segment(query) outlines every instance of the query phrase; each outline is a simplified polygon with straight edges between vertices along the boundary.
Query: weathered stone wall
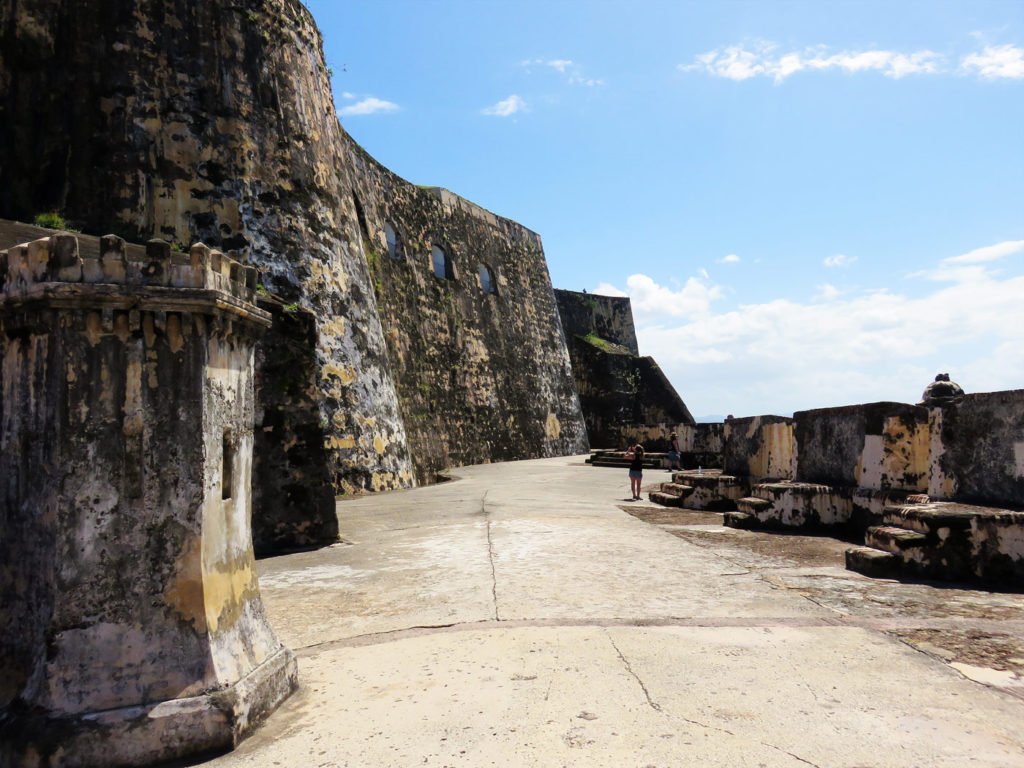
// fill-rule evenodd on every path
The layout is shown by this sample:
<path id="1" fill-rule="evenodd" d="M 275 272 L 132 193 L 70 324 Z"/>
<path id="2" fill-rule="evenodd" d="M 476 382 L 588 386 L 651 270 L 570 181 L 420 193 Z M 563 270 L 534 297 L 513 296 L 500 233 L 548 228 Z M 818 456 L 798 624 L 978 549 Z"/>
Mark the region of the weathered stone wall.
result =
<path id="1" fill-rule="evenodd" d="M 0 83 L 0 216 L 28 220 L 41 211 L 60 210 L 72 226 L 93 233 L 115 232 L 135 241 L 157 235 L 184 245 L 197 241 L 242 252 L 249 262 L 263 267 L 266 288 L 313 314 L 316 398 L 300 407 L 318 409 L 328 473 L 336 491 L 391 488 L 414 483 L 406 440 L 375 304 L 372 281 L 360 245 L 352 175 L 334 108 L 317 28 L 298 0 L 255 0 L 249 3 L 127 0 L 0 0 L 3 40 Z M 258 475 L 295 474 L 294 466 Z M 291 382 L 267 382 L 263 385 L 299 388 Z"/>
<path id="2" fill-rule="evenodd" d="M 555 292 L 572 362 L 572 368 L 591 446 L 602 448 L 619 448 L 635 440 L 641 432 L 662 431 L 662 425 L 694 425 L 695 421 L 681 398 L 653 359 L 639 356 L 629 299 L 559 290 Z M 667 431 L 662 440 L 652 433 L 645 445 L 652 450 L 667 449 Z"/>
<path id="3" fill-rule="evenodd" d="M 929 444 L 928 411 L 925 407 L 889 402 L 796 412 L 794 416 L 794 433 L 797 454 L 796 476 L 800 481 L 838 486 L 925 491 L 928 485 L 928 464 Z"/>
<path id="4" fill-rule="evenodd" d="M 256 346 L 256 423 L 254 448 L 255 468 L 253 483 L 253 544 L 258 555 L 337 541 L 339 531 L 324 419 L 320 409 L 319 372 L 317 349 L 317 321 L 312 313 L 294 304 L 288 304 L 268 295 L 259 295 L 259 307 L 271 314 L 273 325 Z"/>
<path id="5" fill-rule="evenodd" d="M 1024 389 L 997 392 L 969 394 L 954 404 L 929 408 L 931 458 L 929 464 L 928 493 L 935 498 L 954 499 L 972 503 L 1024 509 Z"/>
<path id="6" fill-rule="evenodd" d="M 0 339 L 3 355 L 0 419 L 0 625 L 5 627 L 0 654 L 0 750 L 24 755 L 24 764 L 137 764 L 230 745 L 291 690 L 295 679 L 294 659 L 277 641 L 264 616 L 251 544 L 249 487 L 253 438 L 253 347 L 270 318 L 255 307 L 256 272 L 198 244 L 187 254 L 173 254 L 166 242 L 128 248 L 118 237 L 80 238 L 64 234 L 0 252 Z M 181 706 L 157 707 L 168 699 Z"/>
<path id="7" fill-rule="evenodd" d="M 0 216 L 28 218 L 47 210 L 60 210 L 70 224 L 88 232 L 113 231 L 133 239 L 156 234 L 184 245 L 199 240 L 234 251 L 263 270 L 264 287 L 278 299 L 276 319 L 260 350 L 257 461 L 257 541 L 264 550 L 332 540 L 332 494 L 414 485 L 411 451 L 421 480 L 451 464 L 574 453 L 588 447 L 539 236 L 441 190 L 421 190 L 385 170 L 348 138 L 337 121 L 316 24 L 297 0 L 256 0 L 248 4 L 102 0 L 0 0 L 5 54 L 0 72 Z M 453 281 L 431 277 L 431 248 L 443 247 L 452 259 Z M 398 230 L 404 258 L 389 261 L 384 224 Z M 476 270 L 486 263 L 498 292 L 482 293 Z"/>
<path id="8" fill-rule="evenodd" d="M 354 141 L 345 140 L 346 162 L 359 170 L 350 196 L 359 213 L 360 241 L 374 279 L 375 299 L 383 327 L 413 459 L 419 478 L 430 481 L 438 470 L 462 464 L 581 453 L 587 450 L 585 429 L 539 235 L 440 188 L 424 188 L 408 183 L 374 161 Z M 447 258 L 447 265 L 435 270 L 434 259 Z"/>
<path id="9" fill-rule="evenodd" d="M 632 355 L 639 355 L 638 346 L 629 298 L 598 295 L 559 289 L 555 289 L 555 296 L 564 329 L 568 335 L 594 335 L 609 342 L 625 347 Z"/>
<path id="10" fill-rule="evenodd" d="M 752 481 L 793 479 L 796 471 L 796 457 L 793 428 L 794 419 L 786 417 L 766 415 L 752 417 L 728 419 L 724 424 L 723 466 L 725 474 L 741 477 L 749 477 Z"/>

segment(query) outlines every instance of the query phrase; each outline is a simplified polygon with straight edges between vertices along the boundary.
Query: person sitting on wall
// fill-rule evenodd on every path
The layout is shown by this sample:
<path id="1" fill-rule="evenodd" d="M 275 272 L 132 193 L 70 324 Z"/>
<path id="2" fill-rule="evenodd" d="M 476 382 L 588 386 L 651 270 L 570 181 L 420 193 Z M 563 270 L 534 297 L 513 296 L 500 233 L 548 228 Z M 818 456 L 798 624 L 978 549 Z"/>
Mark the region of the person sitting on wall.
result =
<path id="1" fill-rule="evenodd" d="M 681 453 L 677 433 L 673 432 L 669 435 L 670 447 L 668 453 L 669 467 L 669 471 L 677 470 L 681 470 Z"/>
<path id="2" fill-rule="evenodd" d="M 625 458 L 631 462 L 629 468 L 629 474 L 632 496 L 632 500 L 641 500 L 641 495 L 642 473 L 644 457 L 644 447 L 639 443 L 630 447 L 625 454 Z"/>

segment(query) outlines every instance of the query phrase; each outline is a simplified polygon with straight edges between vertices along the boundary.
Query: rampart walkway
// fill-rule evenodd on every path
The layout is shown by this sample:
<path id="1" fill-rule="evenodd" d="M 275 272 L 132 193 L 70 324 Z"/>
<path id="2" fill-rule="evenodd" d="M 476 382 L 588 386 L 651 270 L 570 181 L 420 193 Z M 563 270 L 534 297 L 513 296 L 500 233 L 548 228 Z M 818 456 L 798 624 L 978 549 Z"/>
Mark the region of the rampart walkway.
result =
<path id="1" fill-rule="evenodd" d="M 322 550 L 261 561 L 260 578 L 267 610 L 279 638 L 299 654 L 302 688 L 251 739 L 210 766 L 603 766 L 841 767 L 1024 766 L 1024 679 L 1024 615 L 1024 596 L 867 579 L 842 568 L 843 544 L 829 540 L 722 529 L 715 514 L 653 509 L 626 501 L 628 483 L 623 470 L 584 467 L 579 457 L 457 469 L 460 481 L 338 504 L 344 543 Z"/>

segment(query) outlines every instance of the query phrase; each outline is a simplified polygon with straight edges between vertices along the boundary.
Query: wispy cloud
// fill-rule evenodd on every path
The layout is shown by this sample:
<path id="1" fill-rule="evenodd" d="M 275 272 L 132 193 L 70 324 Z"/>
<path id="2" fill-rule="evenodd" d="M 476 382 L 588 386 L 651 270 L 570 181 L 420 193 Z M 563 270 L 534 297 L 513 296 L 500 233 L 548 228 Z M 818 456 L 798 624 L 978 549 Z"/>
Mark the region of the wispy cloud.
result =
<path id="1" fill-rule="evenodd" d="M 717 260 L 717 263 L 725 264 L 738 263 L 742 260 L 738 255 L 734 254 L 729 254 Z"/>
<path id="2" fill-rule="evenodd" d="M 912 273 L 907 278 L 921 278 L 937 282 L 976 283 L 990 279 L 995 273 L 984 265 L 1024 251 L 1024 240 L 1007 241 L 973 250 L 967 253 L 942 259 L 936 268 Z"/>
<path id="3" fill-rule="evenodd" d="M 571 85 L 590 87 L 604 86 L 605 82 L 599 78 L 593 78 L 585 75 L 581 66 L 570 59 L 555 59 L 535 58 L 521 61 L 520 65 L 530 73 L 532 67 L 537 66 L 547 67 L 555 70 L 566 77 L 566 82 Z"/>
<path id="4" fill-rule="evenodd" d="M 723 307 L 729 290 L 703 277 L 690 277 L 682 289 L 672 289 L 643 274 L 628 277 L 625 292 L 605 284 L 598 292 L 630 295 L 641 352 L 653 355 L 694 411 L 744 414 L 790 413 L 796 409 L 832 406 L 889 399 L 915 403 L 936 372 L 947 371 L 970 392 L 1019 387 L 1024 379 L 1024 357 L 1018 353 L 1024 344 L 1024 269 L 989 269 L 998 260 L 1024 252 L 1024 241 L 1007 241 L 938 261 L 928 276 L 942 282 L 914 283 L 917 294 L 906 293 L 893 284 L 889 289 L 844 291 L 827 282 L 816 287 L 816 294 L 802 301 L 781 299 L 730 308 Z"/>
<path id="5" fill-rule="evenodd" d="M 964 263 L 973 264 L 998 260 L 1010 255 L 1024 251 L 1024 239 L 1015 241 L 1005 241 L 997 244 L 976 249 L 965 254 L 944 259 L 943 263 Z"/>
<path id="6" fill-rule="evenodd" d="M 491 106 L 481 110 L 481 114 L 502 117 L 507 117 L 513 115 L 526 109 L 526 104 L 517 94 L 512 94 L 507 98 Z"/>
<path id="7" fill-rule="evenodd" d="M 973 75 L 988 79 L 1024 79 L 1024 48 L 1010 44 L 984 46 L 982 51 L 963 55 L 958 67 L 951 66 L 942 54 L 926 49 L 909 52 L 880 49 L 831 51 L 824 45 L 813 46 L 798 50 L 782 51 L 777 44 L 765 41 L 753 41 L 748 43 L 725 46 L 697 55 L 692 63 L 678 65 L 681 71 L 694 71 L 737 81 L 760 77 L 772 78 L 776 84 L 799 72 L 836 70 L 851 74 L 866 72 L 877 72 L 894 79 L 915 75 L 950 74 Z"/>
<path id="8" fill-rule="evenodd" d="M 776 44 L 758 40 L 748 45 L 732 45 L 710 51 L 696 56 L 692 64 L 678 66 L 683 71 L 699 71 L 716 76 L 739 81 L 759 76 L 770 77 L 778 83 L 801 71 L 840 70 L 849 73 L 875 71 L 896 79 L 913 74 L 931 74 L 941 71 L 943 56 L 927 49 L 908 53 L 888 50 L 845 51 L 830 53 L 825 46 L 810 47 L 799 51 L 779 52 Z"/>
<path id="9" fill-rule="evenodd" d="M 827 257 L 823 260 L 824 266 L 832 268 L 845 267 L 857 261 L 857 256 L 851 257 L 844 254 L 835 254 L 835 255 Z"/>
<path id="10" fill-rule="evenodd" d="M 338 110 L 338 114 L 342 116 L 366 115 L 383 112 L 392 112 L 401 109 L 397 104 L 373 97 L 367 97 L 360 101 L 343 107 Z M 351 94 L 344 94 L 343 97 L 351 97 Z"/>
<path id="11" fill-rule="evenodd" d="M 966 73 L 973 73 L 990 80 L 1005 78 L 1010 79 L 1024 79 L 1024 49 L 1010 44 L 996 46 L 986 45 L 982 52 L 969 54 L 961 60 L 960 69 Z"/>

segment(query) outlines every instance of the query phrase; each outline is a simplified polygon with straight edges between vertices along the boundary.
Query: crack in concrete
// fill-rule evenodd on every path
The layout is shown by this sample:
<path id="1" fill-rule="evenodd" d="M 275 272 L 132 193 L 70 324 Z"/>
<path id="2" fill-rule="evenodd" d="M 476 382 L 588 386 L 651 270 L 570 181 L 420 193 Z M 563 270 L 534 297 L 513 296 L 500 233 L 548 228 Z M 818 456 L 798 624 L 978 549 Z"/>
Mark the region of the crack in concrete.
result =
<path id="1" fill-rule="evenodd" d="M 672 715 L 673 719 L 675 719 L 690 724 L 703 729 L 723 733 L 735 737 L 735 733 L 727 729 L 715 726 L 713 726 L 679 715 Z"/>
<path id="2" fill-rule="evenodd" d="M 819 765 L 802 758 L 797 755 L 779 747 L 762 741 L 763 742 L 759 742 L 761 745 L 787 755 L 800 762 L 813 767 L 814 768 L 820 768 Z"/>
<path id="3" fill-rule="evenodd" d="M 605 633 L 619 658 L 623 664 L 626 670 L 636 681 L 642 690 L 649 706 L 656 711 L 661 712 L 663 707 L 653 701 L 647 688 L 642 680 L 633 669 L 629 662 L 622 653 L 606 628 Z"/>
<path id="4" fill-rule="evenodd" d="M 491 532 L 491 523 L 490 514 L 487 510 L 486 505 L 486 499 L 488 491 L 485 491 L 481 500 L 481 513 L 486 517 L 486 528 L 489 560 L 491 569 L 492 581 L 492 597 L 494 605 L 494 621 L 501 621 L 499 610 L 497 591 L 496 571 L 495 567 L 493 542 Z"/>

